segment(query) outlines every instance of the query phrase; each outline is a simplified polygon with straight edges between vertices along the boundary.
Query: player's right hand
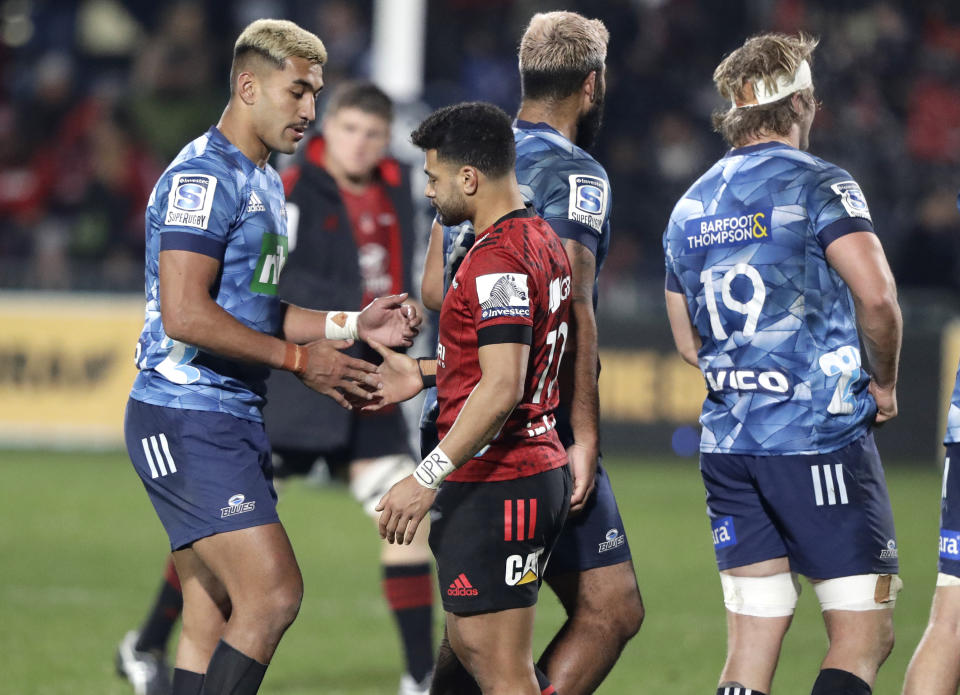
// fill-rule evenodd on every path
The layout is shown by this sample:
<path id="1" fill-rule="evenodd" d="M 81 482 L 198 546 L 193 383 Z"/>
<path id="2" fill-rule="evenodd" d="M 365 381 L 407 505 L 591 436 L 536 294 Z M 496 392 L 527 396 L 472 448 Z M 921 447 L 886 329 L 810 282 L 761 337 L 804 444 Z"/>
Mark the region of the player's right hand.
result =
<path id="1" fill-rule="evenodd" d="M 566 448 L 573 485 L 571 497 L 569 515 L 575 515 L 580 513 L 589 499 L 595 488 L 599 453 L 596 446 L 591 447 L 581 444 L 575 443 Z"/>
<path id="2" fill-rule="evenodd" d="M 398 481 L 381 499 L 374 510 L 381 513 L 378 522 L 379 531 L 381 538 L 392 544 L 410 544 L 420 523 L 433 504 L 437 492 L 422 485 L 415 480 L 412 474 Z"/>
<path id="3" fill-rule="evenodd" d="M 896 394 L 896 386 L 886 387 L 881 387 L 872 379 L 868 386 L 868 390 L 873 397 L 877 405 L 877 413 L 875 417 L 874 424 L 879 426 L 896 417 L 898 413 L 898 408 Z"/>
<path id="4" fill-rule="evenodd" d="M 344 395 L 345 393 L 366 401 L 374 397 L 371 390 L 380 389 L 381 379 L 376 373 L 377 367 L 363 360 L 354 358 L 340 351 L 353 345 L 352 340 L 328 340 L 322 339 L 304 345 L 307 352 L 307 361 L 304 371 L 300 376 L 305 385 L 316 391 L 332 398 L 347 410 L 353 408 Z"/>
<path id="5" fill-rule="evenodd" d="M 423 383 L 416 360 L 404 354 L 396 352 L 370 338 L 367 343 L 382 356 L 383 361 L 377 369 L 377 374 L 381 383 L 376 399 L 368 405 L 363 406 L 363 410 L 377 410 L 387 405 L 407 400 L 423 390 Z"/>

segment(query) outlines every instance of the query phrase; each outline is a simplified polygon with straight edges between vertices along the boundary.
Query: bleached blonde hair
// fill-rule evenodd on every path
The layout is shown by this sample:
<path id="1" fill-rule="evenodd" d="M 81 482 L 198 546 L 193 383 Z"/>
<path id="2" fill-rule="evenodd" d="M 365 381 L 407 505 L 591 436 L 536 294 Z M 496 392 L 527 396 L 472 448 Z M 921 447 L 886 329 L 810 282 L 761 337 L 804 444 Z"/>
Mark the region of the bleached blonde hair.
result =
<path id="1" fill-rule="evenodd" d="M 282 69 L 287 58 L 294 57 L 302 58 L 314 64 L 323 65 L 327 62 L 327 53 L 323 42 L 314 34 L 302 28 L 292 21 L 272 19 L 259 19 L 248 25 L 242 32 L 235 43 L 233 59 L 230 76 L 232 92 L 235 87 L 236 79 L 242 66 L 253 56 L 273 65 L 278 69 Z"/>
<path id="2" fill-rule="evenodd" d="M 786 135 L 794 123 L 802 116 L 794 109 L 791 98 L 745 108 L 738 108 L 736 104 L 749 104 L 754 101 L 754 83 L 761 80 L 768 90 L 776 89 L 778 78 L 792 78 L 805 60 L 812 64 L 812 54 L 819 41 L 801 32 L 796 35 L 769 33 L 749 37 L 743 45 L 724 58 L 714 71 L 713 80 L 720 95 L 733 105 L 713 113 L 713 128 L 722 135 L 729 145 L 735 147 L 762 133 Z M 812 87 L 797 92 L 810 106 L 815 104 Z"/>
<path id="3" fill-rule="evenodd" d="M 595 71 L 602 73 L 606 58 L 610 35 L 603 22 L 597 19 L 589 19 L 575 12 L 563 11 L 534 14 L 523 36 L 519 48 L 519 63 L 524 99 L 558 98 L 566 97 L 578 90 L 589 73 Z"/>

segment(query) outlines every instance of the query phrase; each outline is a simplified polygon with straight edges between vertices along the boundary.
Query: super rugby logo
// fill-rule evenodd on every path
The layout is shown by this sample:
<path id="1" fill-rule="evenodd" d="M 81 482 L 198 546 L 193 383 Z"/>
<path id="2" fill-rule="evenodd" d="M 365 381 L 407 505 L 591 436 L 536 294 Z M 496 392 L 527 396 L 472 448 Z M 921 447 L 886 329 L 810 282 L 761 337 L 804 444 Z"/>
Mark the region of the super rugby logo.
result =
<path id="1" fill-rule="evenodd" d="M 499 273 L 479 276 L 475 279 L 481 311 L 481 321 L 506 316 L 513 317 L 529 317 L 530 313 L 527 289 L 527 278 L 526 274 L 504 273 Z"/>
<path id="2" fill-rule="evenodd" d="M 211 175 L 197 174 L 175 174 L 172 179 L 164 225 L 173 226 L 187 226 L 206 230 L 209 224 L 215 191 L 217 184 L 217 178 Z"/>
<path id="3" fill-rule="evenodd" d="M 568 219 L 572 220 L 591 228 L 598 232 L 602 230 L 607 204 L 607 184 L 604 179 L 594 176 L 574 174 L 568 177 L 570 191 L 568 207 Z"/>

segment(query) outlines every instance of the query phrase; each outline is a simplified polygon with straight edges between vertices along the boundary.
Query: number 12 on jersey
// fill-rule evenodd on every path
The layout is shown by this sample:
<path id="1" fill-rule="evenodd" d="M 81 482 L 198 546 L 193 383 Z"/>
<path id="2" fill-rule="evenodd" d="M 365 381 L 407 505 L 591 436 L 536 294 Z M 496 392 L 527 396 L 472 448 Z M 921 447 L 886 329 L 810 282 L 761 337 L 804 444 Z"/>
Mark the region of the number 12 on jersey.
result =
<path id="1" fill-rule="evenodd" d="M 537 388 L 532 399 L 532 403 L 539 404 L 543 394 L 543 390 L 552 367 L 555 353 L 557 357 L 556 367 L 553 378 L 547 388 L 547 398 L 549 398 L 559 378 L 560 366 L 568 335 L 568 326 L 567 322 L 561 322 L 557 328 L 547 334 L 546 341 L 550 348 L 547 364 L 543 371 L 538 382 Z M 570 289 L 570 278 L 567 276 L 563 278 L 556 278 L 550 283 L 549 298 L 549 306 L 551 314 L 557 311 L 563 301 L 569 297 Z M 559 353 L 556 349 L 557 343 L 561 341 Z"/>

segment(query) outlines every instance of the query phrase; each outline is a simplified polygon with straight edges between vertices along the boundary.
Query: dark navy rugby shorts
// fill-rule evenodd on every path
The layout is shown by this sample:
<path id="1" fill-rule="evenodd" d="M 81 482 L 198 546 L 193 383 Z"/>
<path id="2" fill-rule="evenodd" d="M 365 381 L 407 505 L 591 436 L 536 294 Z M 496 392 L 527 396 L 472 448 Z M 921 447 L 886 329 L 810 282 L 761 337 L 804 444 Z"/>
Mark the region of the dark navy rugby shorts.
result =
<path id="1" fill-rule="evenodd" d="M 784 556 L 789 559 L 791 570 L 810 578 L 823 579 L 874 573 L 898 574 L 897 546 L 891 506 L 882 467 L 872 433 L 868 433 L 846 446 L 828 454 L 763 456 L 701 453 L 700 468 L 706 488 L 713 543 L 720 571 Z"/>
<path id="2" fill-rule="evenodd" d="M 558 539 L 545 575 L 546 579 L 569 573 L 576 573 L 630 561 L 631 554 L 623 523 L 611 485 L 610 479 L 601 462 L 597 469 L 595 489 L 584 508 L 579 514 L 568 517 Z"/>
<path id="3" fill-rule="evenodd" d="M 944 466 L 941 505 L 938 571 L 942 573 L 960 577 L 960 444 L 947 444 Z"/>
<path id="4" fill-rule="evenodd" d="M 262 423 L 245 420 L 225 413 L 178 409 L 152 405 L 129 398 L 125 418 L 125 439 L 130 458 L 167 533 L 173 550 L 182 549 L 197 540 L 211 535 L 280 521 L 276 509 L 277 496 L 273 485 L 270 448 Z"/>

